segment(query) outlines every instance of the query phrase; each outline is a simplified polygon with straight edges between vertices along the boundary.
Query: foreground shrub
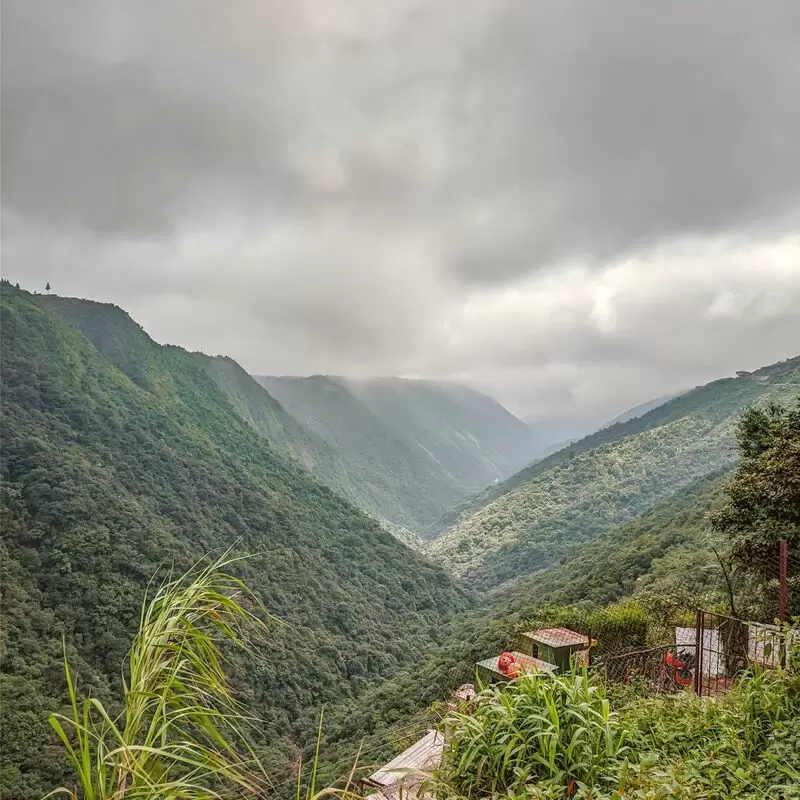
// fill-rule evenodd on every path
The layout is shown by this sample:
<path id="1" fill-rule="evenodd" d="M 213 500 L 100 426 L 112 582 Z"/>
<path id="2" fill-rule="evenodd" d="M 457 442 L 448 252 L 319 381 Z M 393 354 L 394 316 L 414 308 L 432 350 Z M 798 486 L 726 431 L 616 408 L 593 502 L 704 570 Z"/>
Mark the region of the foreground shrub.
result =
<path id="1" fill-rule="evenodd" d="M 613 711 L 602 688 L 591 684 L 584 673 L 551 679 L 536 676 L 520 678 L 503 689 L 493 687 L 484 691 L 474 715 L 454 714 L 448 718 L 452 743 L 442 762 L 437 785 L 441 798 L 527 798 L 531 800 L 701 800 L 800 800 L 800 676 L 774 670 L 744 675 L 731 693 L 715 698 L 700 699 L 690 692 L 650 698 L 630 697 L 618 712 Z"/>
<path id="2" fill-rule="evenodd" d="M 452 714 L 445 723 L 450 727 L 451 738 L 442 763 L 441 774 L 448 778 L 442 792 L 474 798 L 500 793 L 529 794 L 533 786 L 561 792 L 553 797 L 573 794 L 580 785 L 599 785 L 605 782 L 610 766 L 623 755 L 625 749 L 623 732 L 601 687 L 592 684 L 584 672 L 555 678 L 536 675 L 523 676 L 502 689 L 495 686 L 484 690 L 474 715 Z"/>

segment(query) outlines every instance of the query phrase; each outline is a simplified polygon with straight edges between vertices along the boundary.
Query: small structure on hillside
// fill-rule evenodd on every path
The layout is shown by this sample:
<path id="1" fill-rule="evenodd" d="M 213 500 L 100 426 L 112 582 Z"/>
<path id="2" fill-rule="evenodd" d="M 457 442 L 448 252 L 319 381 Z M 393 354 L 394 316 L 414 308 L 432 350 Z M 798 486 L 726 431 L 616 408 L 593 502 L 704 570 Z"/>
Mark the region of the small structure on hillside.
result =
<path id="1" fill-rule="evenodd" d="M 466 683 L 459 686 L 453 693 L 450 700 L 447 705 L 448 710 L 454 711 L 463 708 L 472 702 L 476 696 L 476 690 L 474 684 L 470 683 Z"/>
<path id="2" fill-rule="evenodd" d="M 362 781 L 366 800 L 417 800 L 425 775 L 438 766 L 443 752 L 444 738 L 442 733 L 434 730 L 429 730 L 422 738 L 397 756 L 387 764 Z M 376 790 L 367 795 L 370 789 Z"/>
<path id="3" fill-rule="evenodd" d="M 570 671 L 573 661 L 578 662 L 582 661 L 588 665 L 588 659 L 591 642 L 589 637 L 565 628 L 547 628 L 521 634 L 518 646 L 520 651 L 536 659 L 540 659 L 553 665 L 562 673 Z"/>

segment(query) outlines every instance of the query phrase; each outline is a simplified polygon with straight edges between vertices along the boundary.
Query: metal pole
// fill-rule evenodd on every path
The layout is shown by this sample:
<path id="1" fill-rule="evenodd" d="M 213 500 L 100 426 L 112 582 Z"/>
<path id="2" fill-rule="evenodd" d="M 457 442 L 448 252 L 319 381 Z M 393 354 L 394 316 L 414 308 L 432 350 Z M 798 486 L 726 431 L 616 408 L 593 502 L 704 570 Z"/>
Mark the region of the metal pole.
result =
<path id="1" fill-rule="evenodd" d="M 702 641 L 703 633 L 702 629 L 703 621 L 703 611 L 698 609 L 696 615 L 696 647 L 695 670 L 695 691 L 698 696 L 702 696 Z"/>
<path id="2" fill-rule="evenodd" d="M 782 624 L 786 624 L 788 617 L 788 540 L 784 539 L 779 542 L 779 619 Z"/>

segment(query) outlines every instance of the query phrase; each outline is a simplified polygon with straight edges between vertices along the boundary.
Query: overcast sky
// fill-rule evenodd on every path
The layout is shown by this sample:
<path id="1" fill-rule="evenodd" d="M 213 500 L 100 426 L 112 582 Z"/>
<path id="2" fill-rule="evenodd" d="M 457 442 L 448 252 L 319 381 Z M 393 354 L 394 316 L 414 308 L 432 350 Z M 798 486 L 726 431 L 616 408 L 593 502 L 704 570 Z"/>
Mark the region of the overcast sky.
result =
<path id="1" fill-rule="evenodd" d="M 115 302 L 125 308 L 158 340 L 232 356 L 253 373 L 399 374 L 460 380 L 487 390 L 516 412 L 545 416 L 613 413 L 651 397 L 800 353 L 800 1 L 676 0 L 672 2 L 535 0 L 2 0 L 2 153 L 3 273 L 24 286 Z"/>

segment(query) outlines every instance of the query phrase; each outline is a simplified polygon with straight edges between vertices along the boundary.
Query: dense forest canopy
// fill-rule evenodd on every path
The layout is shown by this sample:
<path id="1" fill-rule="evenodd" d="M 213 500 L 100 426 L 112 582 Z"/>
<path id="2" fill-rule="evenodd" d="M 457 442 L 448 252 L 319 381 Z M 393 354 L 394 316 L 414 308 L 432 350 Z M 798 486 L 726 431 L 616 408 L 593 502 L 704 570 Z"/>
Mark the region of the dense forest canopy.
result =
<path id="1" fill-rule="evenodd" d="M 229 547 L 252 556 L 238 571 L 279 620 L 256 660 L 247 662 L 239 689 L 262 719 L 258 746 L 280 769 L 292 759 L 298 734 L 304 742 L 319 704 L 357 695 L 376 680 L 390 677 L 401 666 L 415 662 L 446 634 L 450 617 L 469 602 L 443 571 L 409 550 L 376 523 L 270 447 L 264 438 L 240 418 L 201 360 L 179 348 L 158 346 L 133 326 L 127 342 L 108 338 L 104 353 L 43 298 L 2 285 L 2 611 L 2 796 L 33 799 L 61 782 L 63 760 L 46 722 L 47 713 L 67 702 L 61 667 L 62 636 L 83 688 L 108 699 L 126 654 L 147 582 L 171 567 L 182 571 L 205 554 Z"/>

